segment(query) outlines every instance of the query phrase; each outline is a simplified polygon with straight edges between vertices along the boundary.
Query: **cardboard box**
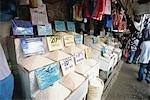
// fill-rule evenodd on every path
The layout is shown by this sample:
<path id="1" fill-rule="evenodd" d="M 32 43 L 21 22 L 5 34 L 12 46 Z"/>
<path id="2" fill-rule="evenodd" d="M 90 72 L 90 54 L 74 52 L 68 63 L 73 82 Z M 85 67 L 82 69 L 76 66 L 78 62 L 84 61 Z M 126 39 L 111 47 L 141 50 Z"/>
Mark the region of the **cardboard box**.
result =
<path id="1" fill-rule="evenodd" d="M 59 63 L 56 63 L 53 61 L 49 59 L 39 55 L 35 56 L 32 56 L 24 59 L 19 62 L 21 63 L 19 63 L 22 67 L 26 69 L 27 73 L 29 73 L 33 71 L 34 71 L 35 75 L 36 78 L 38 83 L 39 89 L 43 89 L 49 86 L 50 85 L 51 85 L 55 82 L 60 79 L 61 75 L 60 74 L 60 68 L 58 64 Z M 32 80 L 31 78 L 30 80 Z"/>
<path id="2" fill-rule="evenodd" d="M 51 60 L 40 55 L 38 55 L 36 56 L 27 57 L 27 58 L 21 60 L 19 63 L 19 65 L 13 67 L 15 67 L 18 69 L 16 70 L 18 73 L 20 78 L 19 82 L 20 81 L 22 88 L 21 86 L 22 90 L 21 90 L 23 93 L 23 97 L 24 95 L 26 99 L 27 99 L 31 98 L 30 99 L 39 91 L 39 87 L 38 82 L 36 76 L 36 71 L 38 68 L 42 68 L 48 65 L 57 64 L 57 63 Z M 55 81 L 51 80 L 54 82 L 58 80 L 53 80 Z M 43 77 L 46 78 L 46 77 L 47 76 Z M 49 71 L 51 72 L 50 69 Z M 59 75 L 58 73 L 57 75 Z M 45 80 L 44 82 L 46 82 Z"/>
<path id="3" fill-rule="evenodd" d="M 8 48 L 10 59 L 11 64 L 15 65 L 16 64 L 20 63 L 21 60 L 26 58 L 23 54 L 23 52 L 20 45 L 20 38 L 15 38 L 9 37 L 8 39 L 8 43 L 10 47 Z M 45 37 L 42 37 L 42 41 L 44 45 L 44 51 L 47 52 L 48 52 L 48 49 Z"/>
<path id="4" fill-rule="evenodd" d="M 72 55 L 74 57 L 75 63 L 76 64 L 78 64 L 85 60 L 85 54 L 84 50 L 80 49 L 79 48 L 75 46 L 71 46 L 71 47 L 64 48 L 64 50 L 63 51 L 67 53 Z"/>
<path id="5" fill-rule="evenodd" d="M 60 63 L 61 68 L 63 76 L 64 76 L 74 71 L 75 70 L 75 66 L 73 56 L 70 55 L 62 51 L 58 50 L 52 52 L 50 52 L 44 55 L 46 57 L 51 59 Z"/>

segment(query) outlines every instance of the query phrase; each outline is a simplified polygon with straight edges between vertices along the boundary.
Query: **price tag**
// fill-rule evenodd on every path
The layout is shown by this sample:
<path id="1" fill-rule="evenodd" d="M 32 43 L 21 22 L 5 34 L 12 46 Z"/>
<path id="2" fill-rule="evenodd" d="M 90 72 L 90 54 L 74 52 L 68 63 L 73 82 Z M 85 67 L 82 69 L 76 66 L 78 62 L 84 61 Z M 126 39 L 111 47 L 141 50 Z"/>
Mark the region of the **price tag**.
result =
<path id="1" fill-rule="evenodd" d="M 55 30 L 58 31 L 66 31 L 66 29 L 64 21 L 55 21 Z"/>
<path id="2" fill-rule="evenodd" d="M 75 44 L 74 41 L 74 36 L 72 35 L 66 35 L 65 34 L 64 39 L 65 46 L 71 46 Z"/>
<path id="3" fill-rule="evenodd" d="M 92 53 L 90 48 L 86 48 L 85 50 L 86 58 L 89 59 L 92 57 Z"/>
<path id="4" fill-rule="evenodd" d="M 67 27 L 68 31 L 75 32 L 75 26 L 74 22 L 67 22 Z"/>
<path id="5" fill-rule="evenodd" d="M 75 66 L 73 57 L 69 57 L 69 58 L 64 59 L 60 61 L 60 65 L 64 76 L 65 75 L 66 75 L 75 70 Z"/>
<path id="6" fill-rule="evenodd" d="M 52 28 L 51 24 L 46 24 L 48 25 L 38 25 L 37 28 L 38 32 L 38 35 L 52 35 Z"/>
<path id="7" fill-rule="evenodd" d="M 76 45 L 77 44 L 82 44 L 83 40 L 83 39 L 82 35 L 78 34 L 77 34 L 75 35 L 74 36 Z"/>
<path id="8" fill-rule="evenodd" d="M 40 68 L 35 71 L 35 73 L 39 87 L 40 89 L 44 89 L 48 87 L 48 86 L 53 84 L 55 82 L 59 80 L 61 76 L 60 77 L 59 68 L 59 64 L 55 63 L 56 64 L 53 64 Z"/>
<path id="9" fill-rule="evenodd" d="M 85 54 L 83 50 L 82 52 L 76 53 L 74 55 L 75 59 L 75 63 L 78 64 L 84 60 L 85 60 Z"/>
<path id="10" fill-rule="evenodd" d="M 48 47 L 49 47 L 49 51 L 53 51 L 56 50 L 64 48 L 63 47 L 63 39 L 59 36 L 50 36 L 52 37 L 47 37 Z"/>

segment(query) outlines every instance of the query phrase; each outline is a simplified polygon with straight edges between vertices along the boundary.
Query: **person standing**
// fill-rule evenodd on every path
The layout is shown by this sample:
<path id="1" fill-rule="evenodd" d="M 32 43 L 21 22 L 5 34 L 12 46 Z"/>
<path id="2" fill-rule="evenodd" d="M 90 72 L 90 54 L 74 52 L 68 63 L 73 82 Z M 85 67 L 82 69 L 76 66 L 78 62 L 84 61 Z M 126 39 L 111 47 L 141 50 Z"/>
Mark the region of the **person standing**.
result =
<path id="1" fill-rule="evenodd" d="M 140 47 L 141 51 L 140 58 L 139 57 L 140 67 L 138 73 L 138 78 L 137 79 L 138 81 L 142 81 L 144 77 L 145 68 L 146 69 L 150 68 L 149 67 L 150 61 L 150 37 L 146 39 L 145 39 L 141 45 Z M 147 69 L 147 73 L 145 79 L 147 82 L 148 83 L 150 83 L 150 74 L 148 70 Z"/>
<path id="2" fill-rule="evenodd" d="M 7 62 L 3 49 L 1 45 L 1 42 L 0 44 L 0 100 L 12 100 L 13 91 L 14 87 L 14 80 L 13 75 L 12 75 Z"/>
<path id="3" fill-rule="evenodd" d="M 139 41 L 137 32 L 134 32 L 131 36 L 130 42 L 129 45 L 128 49 L 129 47 L 128 51 L 128 54 L 127 63 L 131 64 L 134 58 L 137 48 Z"/>

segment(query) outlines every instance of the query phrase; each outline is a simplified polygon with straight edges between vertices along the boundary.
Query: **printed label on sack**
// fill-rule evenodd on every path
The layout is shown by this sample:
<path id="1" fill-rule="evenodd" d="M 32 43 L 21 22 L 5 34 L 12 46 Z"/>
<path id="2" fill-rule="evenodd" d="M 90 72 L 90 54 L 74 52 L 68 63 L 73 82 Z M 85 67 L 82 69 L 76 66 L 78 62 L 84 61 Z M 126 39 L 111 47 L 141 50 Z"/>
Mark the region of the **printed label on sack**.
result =
<path id="1" fill-rule="evenodd" d="M 65 46 L 71 46 L 75 44 L 74 41 L 74 36 L 72 35 L 66 35 L 65 34 L 64 39 Z"/>
<path id="2" fill-rule="evenodd" d="M 73 57 L 69 57 L 69 58 L 64 59 L 60 61 L 60 65 L 64 76 L 65 75 L 66 75 L 73 71 L 74 71 L 75 67 L 74 69 L 75 66 Z"/>
<path id="3" fill-rule="evenodd" d="M 78 64 L 84 60 L 85 60 L 85 55 L 84 51 L 80 52 L 74 54 L 75 59 L 75 63 Z"/>
<path id="4" fill-rule="evenodd" d="M 66 31 L 66 29 L 64 21 L 55 21 L 55 30 L 58 31 Z"/>
<path id="5" fill-rule="evenodd" d="M 61 49 L 63 48 L 63 39 L 59 36 L 49 36 L 51 37 L 47 37 L 47 39 L 49 50 L 50 51 Z"/>
<path id="6" fill-rule="evenodd" d="M 68 31 L 75 32 L 75 23 L 73 22 L 67 22 L 67 27 Z"/>
<path id="7" fill-rule="evenodd" d="M 55 63 L 56 64 L 53 64 L 40 68 L 35 71 L 35 73 L 37 80 L 39 88 L 40 89 L 44 89 L 48 87 L 48 86 L 53 84 L 55 82 L 59 80 L 61 76 L 60 77 L 59 68 L 59 64 Z"/>

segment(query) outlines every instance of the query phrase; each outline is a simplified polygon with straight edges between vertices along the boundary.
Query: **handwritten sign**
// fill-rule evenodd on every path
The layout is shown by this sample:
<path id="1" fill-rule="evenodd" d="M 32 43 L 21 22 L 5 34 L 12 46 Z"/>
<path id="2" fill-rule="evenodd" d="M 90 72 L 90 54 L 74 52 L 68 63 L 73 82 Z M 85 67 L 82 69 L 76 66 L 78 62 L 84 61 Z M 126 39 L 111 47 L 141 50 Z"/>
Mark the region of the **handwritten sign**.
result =
<path id="1" fill-rule="evenodd" d="M 83 40 L 83 36 L 79 34 L 75 34 L 74 37 L 75 43 L 78 44 L 82 44 Z"/>
<path id="2" fill-rule="evenodd" d="M 89 59 L 92 57 L 92 53 L 91 48 L 86 48 L 85 51 L 86 58 Z"/>
<path id="3" fill-rule="evenodd" d="M 55 21 L 55 30 L 58 31 L 66 31 L 66 29 L 64 21 Z"/>
<path id="4" fill-rule="evenodd" d="M 75 66 L 73 57 L 69 57 L 69 58 L 64 59 L 60 61 L 60 65 L 64 76 L 65 75 L 66 75 L 75 70 Z"/>
<path id="5" fill-rule="evenodd" d="M 65 34 L 64 39 L 65 46 L 71 46 L 75 44 L 74 41 L 74 36 L 72 35 L 66 35 Z"/>
<path id="6" fill-rule="evenodd" d="M 85 60 L 85 55 L 84 50 L 81 52 L 75 53 L 74 55 L 75 59 L 75 63 L 78 64 L 84 60 Z"/>
<path id="7" fill-rule="evenodd" d="M 51 24 L 46 24 L 48 25 L 38 25 L 37 28 L 38 32 L 38 35 L 52 35 L 52 28 Z"/>
<path id="8" fill-rule="evenodd" d="M 43 38 L 21 38 L 20 40 L 21 46 L 24 56 L 28 56 L 39 53 L 44 53 L 44 45 L 42 39 Z"/>
<path id="9" fill-rule="evenodd" d="M 59 36 L 49 36 L 51 37 L 47 37 L 47 40 L 49 51 L 53 51 L 56 50 L 64 48 L 63 47 L 63 38 L 62 38 Z"/>
<path id="10" fill-rule="evenodd" d="M 43 25 L 48 24 L 48 19 L 46 9 L 46 5 L 44 4 L 41 5 L 37 7 L 39 8 L 30 8 L 30 10 L 32 22 L 33 25 Z"/>
<path id="11" fill-rule="evenodd" d="M 35 73 L 37 80 L 39 88 L 40 89 L 44 89 L 48 87 L 48 86 L 53 84 L 55 82 L 59 80 L 61 76 L 60 77 L 59 68 L 59 64 L 55 63 L 56 64 L 53 64 L 40 68 L 35 71 Z"/>
<path id="12" fill-rule="evenodd" d="M 68 31 L 75 32 L 76 31 L 75 28 L 75 23 L 73 22 L 67 22 L 67 27 Z"/>

